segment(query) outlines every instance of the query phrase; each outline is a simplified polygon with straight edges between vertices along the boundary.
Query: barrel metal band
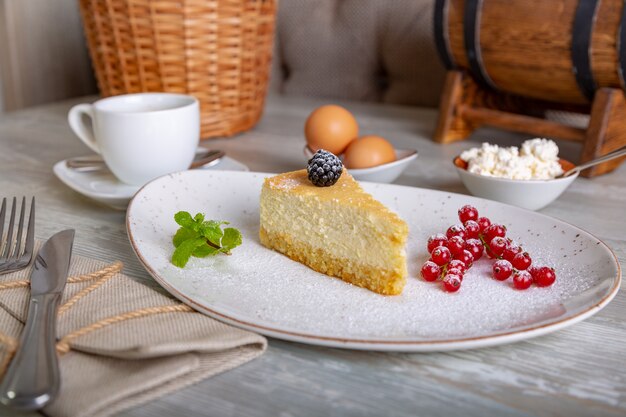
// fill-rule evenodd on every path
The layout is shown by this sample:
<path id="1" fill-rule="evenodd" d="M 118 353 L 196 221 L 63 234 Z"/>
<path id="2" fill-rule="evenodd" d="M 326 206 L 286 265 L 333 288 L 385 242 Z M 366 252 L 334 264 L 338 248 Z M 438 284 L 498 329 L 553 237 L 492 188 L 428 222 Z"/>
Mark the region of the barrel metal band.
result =
<path id="1" fill-rule="evenodd" d="M 465 47 L 470 70 L 479 83 L 492 89 L 496 89 L 495 83 L 491 79 L 484 68 L 480 46 L 480 24 L 483 0 L 466 0 L 464 11 L 464 35 Z"/>
<path id="2" fill-rule="evenodd" d="M 626 3 L 622 1 L 622 11 L 620 24 L 619 31 L 617 39 L 617 47 L 619 64 L 618 67 L 618 73 L 620 81 L 622 87 L 626 92 Z"/>
<path id="3" fill-rule="evenodd" d="M 591 37 L 598 4 L 598 0 L 579 0 L 574 19 L 572 30 L 572 35 L 571 54 L 573 69 L 579 89 L 587 99 L 592 100 L 596 90 L 596 85 L 591 67 Z"/>
<path id="4" fill-rule="evenodd" d="M 456 66 L 453 59 L 449 43 L 448 10 L 449 0 L 436 0 L 434 12 L 434 37 L 436 46 L 439 56 L 447 70 L 454 69 Z"/>

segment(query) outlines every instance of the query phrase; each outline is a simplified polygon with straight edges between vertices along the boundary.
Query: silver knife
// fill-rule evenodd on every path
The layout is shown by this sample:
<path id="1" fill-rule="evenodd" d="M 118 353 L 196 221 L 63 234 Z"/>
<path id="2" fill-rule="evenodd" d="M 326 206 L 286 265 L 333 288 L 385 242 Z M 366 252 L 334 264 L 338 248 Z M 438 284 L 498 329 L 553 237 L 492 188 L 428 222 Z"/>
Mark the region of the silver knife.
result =
<path id="1" fill-rule="evenodd" d="M 57 396 L 60 385 L 60 377 L 56 347 L 56 318 L 59 305 L 67 279 L 75 231 L 72 228 L 53 235 L 42 247 L 35 260 L 31 276 L 31 294 L 27 319 L 20 341 L 20 346 L 0 385 L 0 402 L 5 405 L 24 410 L 35 410 L 43 407 Z"/>

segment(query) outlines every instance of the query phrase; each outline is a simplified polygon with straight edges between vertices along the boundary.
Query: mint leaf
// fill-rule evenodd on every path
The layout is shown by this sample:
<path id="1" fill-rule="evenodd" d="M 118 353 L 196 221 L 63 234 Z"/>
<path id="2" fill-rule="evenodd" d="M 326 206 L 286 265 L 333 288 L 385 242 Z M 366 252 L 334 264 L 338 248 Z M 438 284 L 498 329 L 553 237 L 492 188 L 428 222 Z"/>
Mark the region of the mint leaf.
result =
<path id="1" fill-rule="evenodd" d="M 202 224 L 203 227 L 213 227 L 218 226 L 218 227 L 223 224 L 230 224 L 229 222 L 225 221 L 220 221 L 211 220 L 207 221 L 204 221 Z"/>
<path id="2" fill-rule="evenodd" d="M 179 245 L 175 250 L 172 256 L 172 263 L 176 266 L 182 268 L 186 265 L 193 252 L 202 245 L 206 245 L 206 242 L 204 238 L 196 238 L 194 239 L 186 240 L 179 244 Z"/>
<path id="3" fill-rule="evenodd" d="M 193 230 L 180 227 L 176 233 L 173 238 L 173 243 L 175 247 L 177 247 L 186 240 L 193 239 L 200 237 L 200 234 Z"/>
<path id="4" fill-rule="evenodd" d="M 181 226 L 185 228 L 196 230 L 196 223 L 189 213 L 185 211 L 180 211 L 175 214 L 174 218 L 176 222 L 177 223 Z"/>
<path id="5" fill-rule="evenodd" d="M 238 229 L 228 227 L 230 228 L 225 228 L 223 232 L 224 234 L 221 241 L 221 247 L 222 245 L 221 251 L 225 253 L 229 253 L 231 249 L 233 249 L 238 246 L 242 244 L 242 235 Z"/>
<path id="6" fill-rule="evenodd" d="M 219 253 L 219 249 L 213 247 L 208 245 L 209 244 L 205 244 L 196 248 L 192 255 L 195 257 L 201 258 L 213 255 Z"/>
<path id="7" fill-rule="evenodd" d="M 179 211 L 174 216 L 175 222 L 181 226 L 174 235 L 172 239 L 175 249 L 171 261 L 173 264 L 181 268 L 185 267 L 190 257 L 192 256 L 201 258 L 218 254 L 219 253 L 230 254 L 230 250 L 238 246 L 242 243 L 242 237 L 240 232 L 234 228 L 226 228 L 222 230 L 222 225 L 230 223 L 226 221 L 204 220 L 206 216 L 202 213 L 197 213 L 193 218 L 189 212 L 183 211 Z"/>
<path id="8" fill-rule="evenodd" d="M 219 247 L 221 244 L 221 240 L 224 233 L 221 228 L 221 224 L 227 223 L 225 222 L 220 222 L 210 220 L 212 221 L 207 221 L 203 222 L 202 226 L 201 231 L 202 236 L 206 237 L 210 242 Z"/>

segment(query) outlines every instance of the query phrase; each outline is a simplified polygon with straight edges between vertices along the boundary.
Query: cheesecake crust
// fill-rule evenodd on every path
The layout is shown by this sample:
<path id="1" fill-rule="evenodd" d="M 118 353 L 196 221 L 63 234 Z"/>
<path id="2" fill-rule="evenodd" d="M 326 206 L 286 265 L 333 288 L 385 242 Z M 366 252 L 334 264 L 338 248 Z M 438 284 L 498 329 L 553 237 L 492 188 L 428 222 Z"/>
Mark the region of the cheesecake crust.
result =
<path id="1" fill-rule="evenodd" d="M 350 283 L 384 295 L 397 295 L 401 293 L 406 283 L 406 267 L 390 269 L 373 268 L 366 264 L 360 263 L 352 259 L 340 258 L 336 257 L 331 253 L 320 248 L 313 248 L 305 242 L 283 233 L 271 233 L 260 227 L 260 240 L 262 244 L 283 254 L 293 260 L 301 263 L 320 273 L 339 278 Z"/>

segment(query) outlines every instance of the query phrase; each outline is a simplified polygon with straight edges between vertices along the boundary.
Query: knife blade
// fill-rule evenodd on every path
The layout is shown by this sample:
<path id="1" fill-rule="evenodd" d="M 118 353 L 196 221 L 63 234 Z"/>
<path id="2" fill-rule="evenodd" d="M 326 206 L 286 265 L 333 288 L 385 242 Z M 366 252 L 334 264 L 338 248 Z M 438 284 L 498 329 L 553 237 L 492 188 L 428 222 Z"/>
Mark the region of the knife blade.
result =
<path id="1" fill-rule="evenodd" d="M 10 407 L 25 410 L 34 410 L 42 408 L 57 396 L 60 385 L 60 376 L 55 345 L 56 341 L 56 316 L 68 274 L 75 231 L 68 229 L 54 235 L 46 241 L 37 254 L 31 274 L 31 293 L 27 319 L 20 341 L 20 347 L 12 361 L 0 385 L 0 402 Z"/>

